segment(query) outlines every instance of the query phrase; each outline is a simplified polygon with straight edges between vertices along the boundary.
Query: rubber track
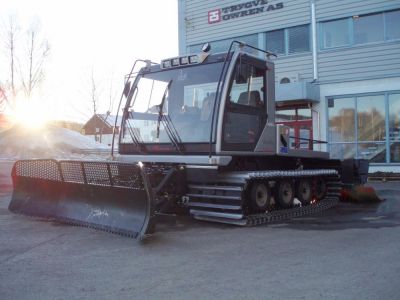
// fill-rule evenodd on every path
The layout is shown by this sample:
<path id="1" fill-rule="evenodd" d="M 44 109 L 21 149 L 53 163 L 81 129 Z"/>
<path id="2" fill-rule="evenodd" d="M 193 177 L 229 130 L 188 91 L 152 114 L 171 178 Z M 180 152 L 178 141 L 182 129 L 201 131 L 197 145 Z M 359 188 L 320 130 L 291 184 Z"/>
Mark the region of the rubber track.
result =
<path id="1" fill-rule="evenodd" d="M 254 226 L 281 221 L 312 214 L 318 213 L 333 207 L 338 204 L 339 201 L 342 184 L 337 172 L 333 170 L 307 170 L 305 171 L 291 171 L 287 172 L 283 171 L 263 172 L 250 172 L 246 174 L 243 173 L 239 175 L 245 180 L 246 184 L 250 184 L 252 180 L 265 179 L 273 181 L 282 178 L 289 179 L 293 179 L 301 177 L 309 177 L 311 178 L 316 175 L 325 177 L 327 185 L 327 192 L 325 198 L 313 204 L 286 209 L 279 209 L 264 213 L 247 215 L 242 220 L 233 220 L 226 218 L 202 216 L 194 216 L 197 220 L 211 221 L 242 226 Z M 315 173 L 312 176 L 311 173 Z"/>
<path id="2" fill-rule="evenodd" d="M 317 203 L 302 207 L 297 207 L 289 209 L 283 210 L 279 210 L 271 212 L 272 213 L 250 215 L 246 217 L 246 222 L 247 220 L 246 226 L 254 226 L 286 220 L 311 214 L 315 214 L 323 211 L 333 207 L 338 204 L 339 200 L 338 198 L 332 198 L 330 199 L 326 198 Z"/>
<path id="3" fill-rule="evenodd" d="M 338 204 L 340 195 L 341 183 L 338 175 L 334 176 L 330 175 L 327 179 L 330 181 L 327 181 L 327 196 L 323 199 L 314 204 L 287 209 L 283 209 L 277 210 L 267 213 L 259 214 L 255 214 L 246 216 L 246 226 L 255 226 L 289 219 L 311 214 L 315 214 L 336 206 Z M 334 185 L 337 186 L 337 193 L 328 190 L 335 189 Z"/>

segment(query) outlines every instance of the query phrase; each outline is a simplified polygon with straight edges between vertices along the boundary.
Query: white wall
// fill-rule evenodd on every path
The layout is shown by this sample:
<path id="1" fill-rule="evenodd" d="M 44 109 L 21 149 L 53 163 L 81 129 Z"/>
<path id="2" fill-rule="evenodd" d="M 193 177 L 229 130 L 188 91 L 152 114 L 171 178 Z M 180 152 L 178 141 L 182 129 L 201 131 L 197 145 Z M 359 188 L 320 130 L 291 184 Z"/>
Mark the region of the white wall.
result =
<path id="1" fill-rule="evenodd" d="M 102 139 L 101 144 L 107 145 L 111 145 L 112 141 L 112 139 L 113 135 L 111 134 L 102 134 Z M 95 141 L 95 135 L 87 135 L 85 136 L 89 137 Z M 98 139 L 101 137 L 99 136 L 101 135 L 97 134 Z M 116 142 L 118 142 L 117 140 Z"/>

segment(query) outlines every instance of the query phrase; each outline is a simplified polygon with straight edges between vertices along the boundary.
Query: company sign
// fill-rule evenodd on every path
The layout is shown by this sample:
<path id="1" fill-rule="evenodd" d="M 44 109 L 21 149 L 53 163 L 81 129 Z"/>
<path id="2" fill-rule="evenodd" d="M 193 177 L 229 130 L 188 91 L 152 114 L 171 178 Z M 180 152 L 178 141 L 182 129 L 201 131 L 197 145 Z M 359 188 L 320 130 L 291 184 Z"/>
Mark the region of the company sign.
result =
<path id="1" fill-rule="evenodd" d="M 245 2 L 238 4 L 216 9 L 212 10 L 208 12 L 208 23 L 211 24 L 229 20 L 243 17 L 276 10 L 281 9 L 284 7 L 282 2 L 271 4 L 266 0 L 256 0 Z"/>

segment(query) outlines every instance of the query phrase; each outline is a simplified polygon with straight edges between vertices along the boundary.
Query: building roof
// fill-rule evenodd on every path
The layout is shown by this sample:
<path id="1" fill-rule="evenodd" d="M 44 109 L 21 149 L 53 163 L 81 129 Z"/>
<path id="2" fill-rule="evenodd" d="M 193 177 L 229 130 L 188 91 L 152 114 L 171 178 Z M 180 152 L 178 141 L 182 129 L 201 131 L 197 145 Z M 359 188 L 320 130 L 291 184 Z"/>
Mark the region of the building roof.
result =
<path id="1" fill-rule="evenodd" d="M 83 125 L 82 130 L 84 130 L 85 134 L 96 134 L 96 133 L 98 129 L 96 128 L 102 128 L 101 131 L 106 134 L 107 132 L 111 133 L 114 127 L 117 116 L 115 115 L 99 114 L 95 114 Z M 118 115 L 118 119 L 117 130 L 120 128 L 121 124 L 122 117 Z"/>
<path id="2" fill-rule="evenodd" d="M 112 127 L 114 127 L 117 116 L 115 115 L 99 114 L 95 114 L 100 118 L 108 125 Z M 117 127 L 120 127 L 122 118 L 121 116 L 118 116 L 118 122 Z"/>

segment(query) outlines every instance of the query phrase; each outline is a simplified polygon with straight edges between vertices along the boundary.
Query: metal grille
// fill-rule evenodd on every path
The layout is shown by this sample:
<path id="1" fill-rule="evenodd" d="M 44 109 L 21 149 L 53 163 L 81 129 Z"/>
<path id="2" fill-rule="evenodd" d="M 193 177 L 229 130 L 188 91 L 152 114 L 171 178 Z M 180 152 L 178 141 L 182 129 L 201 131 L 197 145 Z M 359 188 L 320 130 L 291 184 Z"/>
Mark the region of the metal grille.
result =
<path id="1" fill-rule="evenodd" d="M 112 184 L 115 186 L 126 187 L 138 189 L 144 189 L 144 184 L 141 176 L 140 167 L 136 165 L 130 164 L 109 164 L 110 168 L 110 172 L 112 180 Z"/>
<path id="2" fill-rule="evenodd" d="M 143 190 L 145 188 L 142 176 L 141 168 L 135 164 L 125 164 L 110 162 L 78 161 L 35 160 L 22 160 L 16 162 L 13 169 L 13 177 L 26 177 L 53 181 L 68 182 L 95 185 L 124 187 L 126 188 Z"/>
<path id="3" fill-rule="evenodd" d="M 13 171 L 16 176 L 25 177 L 31 177 L 41 179 L 57 181 L 62 181 L 62 176 L 60 171 L 58 162 L 54 160 L 22 160 L 16 162 L 14 166 L 14 171 Z"/>
<path id="4" fill-rule="evenodd" d="M 111 179 L 107 169 L 107 163 L 88 162 L 84 162 L 83 165 L 85 174 L 86 174 L 87 183 L 90 184 L 109 186 L 111 185 Z"/>
<path id="5" fill-rule="evenodd" d="M 64 181 L 68 182 L 85 183 L 83 168 L 82 164 L 81 162 L 61 161 L 60 162 L 61 170 L 63 175 Z"/>

